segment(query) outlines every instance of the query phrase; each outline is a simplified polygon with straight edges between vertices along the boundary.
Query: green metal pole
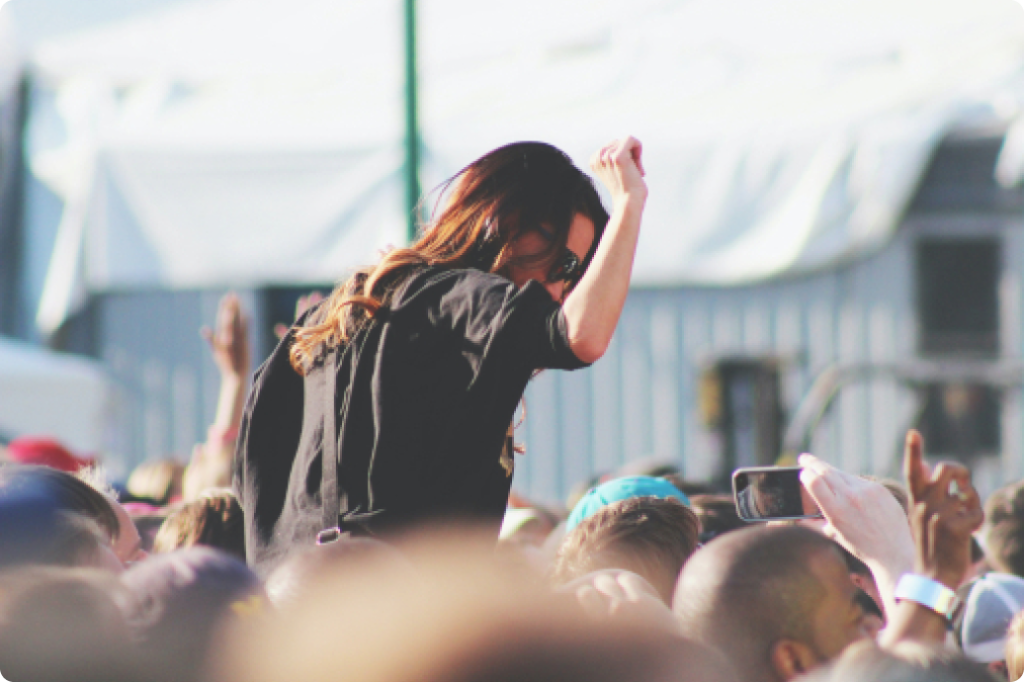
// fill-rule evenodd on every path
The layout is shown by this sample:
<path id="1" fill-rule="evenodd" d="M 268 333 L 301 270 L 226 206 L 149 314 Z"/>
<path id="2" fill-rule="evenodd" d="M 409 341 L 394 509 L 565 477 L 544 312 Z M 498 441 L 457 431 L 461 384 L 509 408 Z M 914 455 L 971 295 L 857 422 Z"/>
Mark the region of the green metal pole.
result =
<path id="1" fill-rule="evenodd" d="M 420 143 L 418 125 L 416 30 L 415 0 L 404 0 L 405 87 L 405 204 L 407 220 L 407 237 L 410 244 L 416 239 L 419 225 L 419 201 L 420 195 L 419 170 Z"/>

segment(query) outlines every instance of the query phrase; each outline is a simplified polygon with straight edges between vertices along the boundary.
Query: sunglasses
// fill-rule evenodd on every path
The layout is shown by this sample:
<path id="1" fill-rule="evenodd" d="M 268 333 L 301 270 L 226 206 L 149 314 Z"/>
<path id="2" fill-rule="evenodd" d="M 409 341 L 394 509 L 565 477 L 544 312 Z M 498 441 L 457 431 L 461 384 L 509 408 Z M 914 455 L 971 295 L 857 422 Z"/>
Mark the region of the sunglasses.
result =
<path id="1" fill-rule="evenodd" d="M 582 264 L 579 257 L 574 253 L 567 249 L 550 268 L 547 278 L 549 282 L 565 282 L 570 285 L 574 285 L 582 273 Z"/>

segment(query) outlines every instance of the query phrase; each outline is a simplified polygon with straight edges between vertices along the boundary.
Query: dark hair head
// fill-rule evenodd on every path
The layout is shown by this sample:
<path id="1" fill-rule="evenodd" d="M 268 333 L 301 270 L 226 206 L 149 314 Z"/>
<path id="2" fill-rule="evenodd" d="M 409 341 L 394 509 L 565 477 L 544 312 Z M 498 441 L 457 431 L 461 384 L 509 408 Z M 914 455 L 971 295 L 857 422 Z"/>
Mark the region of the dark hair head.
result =
<path id="1" fill-rule="evenodd" d="M 645 496 L 632 498 L 611 503 L 583 521 L 567 535 L 559 549 L 553 576 L 556 583 L 564 584 L 597 570 L 612 568 L 625 569 L 639 574 L 655 587 L 666 604 L 670 604 L 679 572 L 697 548 L 700 526 L 694 513 L 676 499 Z"/>
<path id="2" fill-rule="evenodd" d="M 154 538 L 154 551 L 160 553 L 201 545 L 222 550 L 244 561 L 245 553 L 243 513 L 236 496 L 229 489 L 206 492 L 201 498 L 185 505 L 167 516 Z"/>
<path id="3" fill-rule="evenodd" d="M 573 218 L 577 214 L 585 215 L 595 223 L 595 242 L 583 264 L 588 265 L 608 219 L 591 179 L 576 167 L 567 155 L 549 144 L 538 142 L 518 142 L 495 149 L 469 165 L 446 183 L 439 199 L 446 205 L 428 225 L 414 248 L 432 249 L 440 258 L 464 252 L 466 258 L 459 266 L 476 268 L 489 272 L 502 272 L 512 262 L 507 253 L 507 246 L 522 232 L 539 232 L 550 239 L 546 252 L 524 256 L 521 265 L 531 265 L 545 260 L 565 246 Z"/>
<path id="4" fill-rule="evenodd" d="M 17 499 L 6 498 L 0 501 L 0 570 L 29 565 L 69 567 L 99 565 L 101 550 L 110 544 L 94 521 L 80 515 L 62 511 L 46 499 L 26 497 Z"/>
<path id="5" fill-rule="evenodd" d="M 344 344 L 363 321 L 390 303 L 390 297 L 398 286 L 423 266 L 438 266 L 450 269 L 474 268 L 507 276 L 510 266 L 529 267 L 547 262 L 564 250 L 575 214 L 583 214 L 595 224 L 595 238 L 590 251 L 583 260 L 583 270 L 588 266 L 609 218 L 591 179 L 577 168 L 565 153 L 548 144 L 537 142 L 519 142 L 500 147 L 477 159 L 444 184 L 438 202 L 443 205 L 410 247 L 389 251 L 377 265 L 364 269 L 337 288 L 323 305 L 317 321 L 297 330 L 290 354 L 292 366 L 303 373 L 326 347 Z M 529 231 L 543 235 L 548 247 L 539 253 L 512 257 L 509 247 L 514 240 Z"/>
<path id="6" fill-rule="evenodd" d="M 62 566 L 89 565 L 97 553 L 118 534 L 117 516 L 104 496 L 70 474 L 41 466 L 8 465 L 0 468 L 0 568 L 31 564 Z"/>
<path id="7" fill-rule="evenodd" d="M 33 495 L 44 497 L 52 503 L 57 510 L 83 516 L 95 522 L 111 541 L 116 539 L 120 533 L 118 519 L 110 503 L 104 495 L 69 473 L 42 466 L 22 465 L 8 465 L 0 466 L 0 498 L 21 496 L 29 492 Z"/>
<path id="8" fill-rule="evenodd" d="M 737 513 L 735 503 L 731 495 L 717 494 L 703 494 L 690 497 L 691 507 L 701 524 L 701 530 L 700 541 L 705 544 L 727 532 L 749 527 L 748 523 L 742 520 Z"/>
<path id="9" fill-rule="evenodd" d="M 755 679 L 770 665 L 768 657 L 773 644 L 782 638 L 811 643 L 814 613 L 828 592 L 812 569 L 811 558 L 821 552 L 835 552 L 836 561 L 842 561 L 833 541 L 821 534 L 802 527 L 755 527 L 728 533 L 706 546 L 689 561 L 682 571 L 674 598 L 673 607 L 681 622 L 685 634 L 707 645 L 728 651 L 740 674 Z"/>

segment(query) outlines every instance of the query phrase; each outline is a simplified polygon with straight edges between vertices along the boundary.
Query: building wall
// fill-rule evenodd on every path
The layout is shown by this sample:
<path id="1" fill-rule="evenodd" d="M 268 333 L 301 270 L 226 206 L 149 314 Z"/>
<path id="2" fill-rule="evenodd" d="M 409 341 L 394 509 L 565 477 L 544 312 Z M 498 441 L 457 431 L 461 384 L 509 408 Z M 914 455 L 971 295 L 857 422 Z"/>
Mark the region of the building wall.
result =
<path id="1" fill-rule="evenodd" d="M 638 459 L 654 458 L 678 463 L 688 478 L 707 480 L 717 471 L 717 435 L 698 423 L 696 393 L 701 368 L 715 358 L 728 355 L 779 356 L 783 361 L 783 400 L 792 409 L 818 373 L 834 361 L 894 360 L 912 353 L 914 335 L 907 249 L 899 242 L 874 257 L 847 268 L 797 280 L 731 289 L 638 290 L 631 292 L 620 327 L 607 355 L 590 369 L 572 373 L 548 372 L 536 378 L 526 393 L 527 416 L 521 431 L 528 453 L 520 459 L 516 487 L 544 499 L 560 499 L 574 482 Z M 906 396 L 893 386 L 878 382 L 844 392 L 831 417 L 816 434 L 813 450 L 821 456 L 853 471 L 886 470 L 893 448 L 894 419 L 906 409 Z"/>
<path id="2" fill-rule="evenodd" d="M 88 311 L 94 354 L 105 362 L 112 375 L 115 386 L 112 424 L 106 461 L 114 477 L 126 475 L 137 463 L 170 456 L 186 463 L 194 445 L 204 440 L 215 413 L 219 384 L 219 375 L 206 342 L 198 333 L 203 326 L 214 327 L 218 303 L 224 291 L 186 291 L 182 292 L 139 292 L 103 295 Z M 262 325 L 261 308 L 254 292 L 241 291 L 242 304 L 254 318 L 249 331 L 255 346 L 254 358 L 260 358 L 270 351 L 260 346 L 257 331 Z"/>

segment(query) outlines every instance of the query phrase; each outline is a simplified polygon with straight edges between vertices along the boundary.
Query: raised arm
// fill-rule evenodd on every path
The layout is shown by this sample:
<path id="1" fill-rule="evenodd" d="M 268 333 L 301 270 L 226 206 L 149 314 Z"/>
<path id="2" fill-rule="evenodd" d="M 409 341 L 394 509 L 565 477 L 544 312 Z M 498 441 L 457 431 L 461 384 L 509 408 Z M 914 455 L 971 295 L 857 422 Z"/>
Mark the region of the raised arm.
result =
<path id="1" fill-rule="evenodd" d="M 248 334 L 248 320 L 243 314 L 238 296 L 232 292 L 223 296 L 218 309 L 216 331 L 204 327 L 200 332 L 210 345 L 214 361 L 220 373 L 221 383 L 216 414 L 211 428 L 230 435 L 237 429 L 245 401 L 251 364 Z"/>
<path id="2" fill-rule="evenodd" d="M 801 481 L 822 512 L 827 522 L 822 531 L 870 567 L 886 617 L 890 617 L 896 608 L 895 589 L 901 575 L 913 569 L 915 556 L 910 524 L 901 506 L 883 485 L 839 470 L 809 454 L 804 454 L 798 459 L 802 468 Z"/>
<path id="3" fill-rule="evenodd" d="M 940 463 L 933 472 L 923 460 L 923 441 L 917 430 L 907 434 L 904 471 L 912 505 L 911 517 L 916 553 L 914 573 L 953 590 L 957 590 L 971 563 L 971 536 L 982 524 L 984 517 L 978 494 L 972 486 L 969 470 L 961 464 Z M 899 603 L 880 639 L 882 646 L 890 646 L 907 641 L 940 647 L 945 640 L 948 622 L 946 617 L 908 598 Z"/>
<path id="4" fill-rule="evenodd" d="M 238 430 L 249 384 L 251 356 L 248 335 L 248 321 L 242 311 L 237 294 L 229 293 L 222 298 L 218 307 L 216 329 L 204 328 L 199 331 L 208 342 L 220 375 L 220 389 L 214 422 L 208 429 L 207 440 L 194 448 L 183 482 L 183 495 L 186 501 L 195 500 L 206 488 L 227 486 L 230 482 L 231 464 Z"/>
<path id="5" fill-rule="evenodd" d="M 642 146 L 636 138 L 626 137 L 605 146 L 594 155 L 591 161 L 592 169 L 611 194 L 613 209 L 610 219 L 589 268 L 563 304 L 570 346 L 576 356 L 586 362 L 595 362 L 606 351 L 616 327 L 626 299 L 647 191 L 641 158 Z"/>

